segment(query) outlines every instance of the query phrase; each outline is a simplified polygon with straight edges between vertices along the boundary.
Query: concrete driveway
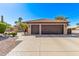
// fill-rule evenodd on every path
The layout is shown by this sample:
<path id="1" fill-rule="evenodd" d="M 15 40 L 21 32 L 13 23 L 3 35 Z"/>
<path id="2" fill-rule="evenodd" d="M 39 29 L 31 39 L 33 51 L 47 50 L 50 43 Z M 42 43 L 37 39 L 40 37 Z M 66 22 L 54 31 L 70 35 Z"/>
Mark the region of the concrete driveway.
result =
<path id="1" fill-rule="evenodd" d="M 29 36 L 22 36 L 20 39 L 24 40 L 23 41 L 11 51 L 11 52 L 6 55 L 9 56 L 35 56 L 33 55 L 38 56 L 61 56 L 59 55 L 64 56 L 62 55 L 66 56 L 70 56 L 74 55 L 72 56 L 78 55 L 79 57 L 79 37 L 43 37 Z"/>

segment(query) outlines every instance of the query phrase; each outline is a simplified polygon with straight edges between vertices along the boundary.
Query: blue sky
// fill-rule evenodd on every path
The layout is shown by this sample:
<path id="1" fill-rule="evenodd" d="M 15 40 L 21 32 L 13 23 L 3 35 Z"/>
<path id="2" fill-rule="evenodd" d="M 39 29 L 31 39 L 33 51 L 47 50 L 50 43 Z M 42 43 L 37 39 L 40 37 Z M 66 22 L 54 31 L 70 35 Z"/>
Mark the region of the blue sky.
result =
<path id="1" fill-rule="evenodd" d="M 19 18 L 17 17 L 22 17 L 23 19 L 23 21 L 32 20 L 33 20 L 41 18 L 48 18 L 53 20 L 56 16 L 65 16 L 70 18 L 68 20 L 70 21 L 70 25 L 72 26 L 76 24 L 77 23 L 79 23 L 79 4 L 77 3 L 15 3 L 11 4 L 11 3 L 6 4 L 8 3 L 4 4 L 6 3 L 2 4 L 4 3 L 0 4 L 0 15 L 3 15 L 4 17 L 4 21 L 13 25 L 14 25 L 14 21 L 15 21 Z"/>

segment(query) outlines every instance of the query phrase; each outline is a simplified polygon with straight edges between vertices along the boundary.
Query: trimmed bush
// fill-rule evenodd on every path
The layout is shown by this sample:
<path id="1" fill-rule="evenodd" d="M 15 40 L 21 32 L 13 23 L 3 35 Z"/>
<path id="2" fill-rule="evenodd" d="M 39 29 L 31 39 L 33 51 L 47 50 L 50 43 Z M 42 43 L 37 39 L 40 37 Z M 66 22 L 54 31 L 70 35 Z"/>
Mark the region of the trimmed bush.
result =
<path id="1" fill-rule="evenodd" d="M 0 23 L 0 33 L 4 33 L 6 29 L 6 24 L 1 22 Z"/>
<path id="2" fill-rule="evenodd" d="M 11 32 L 9 33 L 8 34 L 8 35 L 12 35 L 14 38 L 17 34 L 17 32 Z"/>

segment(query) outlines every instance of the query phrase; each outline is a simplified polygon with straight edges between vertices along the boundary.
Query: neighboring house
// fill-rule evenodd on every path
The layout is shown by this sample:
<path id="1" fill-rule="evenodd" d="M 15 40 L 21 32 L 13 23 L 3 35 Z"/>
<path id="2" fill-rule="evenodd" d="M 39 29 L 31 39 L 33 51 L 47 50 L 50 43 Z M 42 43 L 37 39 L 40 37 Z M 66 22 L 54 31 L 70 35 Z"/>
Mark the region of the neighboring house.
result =
<path id="1" fill-rule="evenodd" d="M 79 30 L 79 26 L 78 27 L 77 25 L 76 30 Z"/>
<path id="2" fill-rule="evenodd" d="M 27 23 L 29 25 L 28 30 L 28 34 L 41 34 L 39 35 L 44 34 L 67 34 L 67 27 L 69 22 L 66 20 L 55 20 L 43 19 L 39 19 L 37 20 L 33 20 L 25 22 L 23 23 Z"/>

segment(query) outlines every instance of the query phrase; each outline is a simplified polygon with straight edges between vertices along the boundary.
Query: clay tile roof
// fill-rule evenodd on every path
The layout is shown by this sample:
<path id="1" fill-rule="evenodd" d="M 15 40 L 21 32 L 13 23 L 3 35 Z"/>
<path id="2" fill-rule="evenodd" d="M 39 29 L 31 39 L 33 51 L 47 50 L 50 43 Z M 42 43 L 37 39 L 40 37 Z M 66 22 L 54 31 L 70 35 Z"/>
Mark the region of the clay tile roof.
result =
<path id="1" fill-rule="evenodd" d="M 26 22 L 69 22 L 66 20 L 58 20 L 46 19 L 39 19 L 35 20 L 31 20 Z"/>

